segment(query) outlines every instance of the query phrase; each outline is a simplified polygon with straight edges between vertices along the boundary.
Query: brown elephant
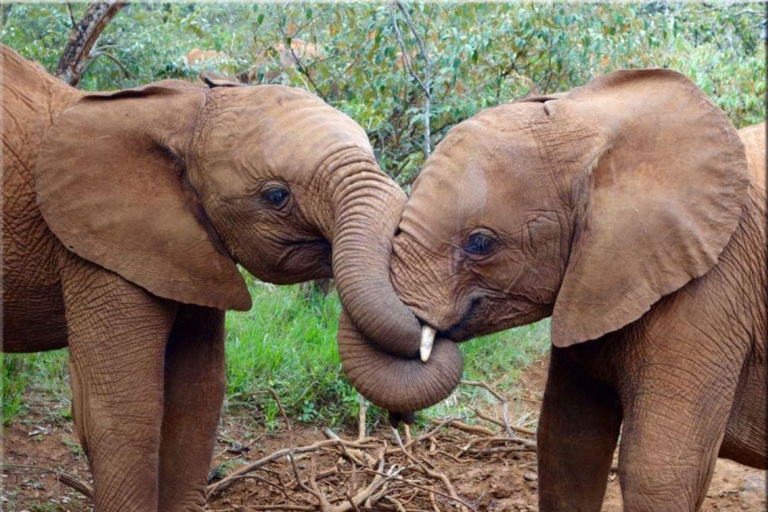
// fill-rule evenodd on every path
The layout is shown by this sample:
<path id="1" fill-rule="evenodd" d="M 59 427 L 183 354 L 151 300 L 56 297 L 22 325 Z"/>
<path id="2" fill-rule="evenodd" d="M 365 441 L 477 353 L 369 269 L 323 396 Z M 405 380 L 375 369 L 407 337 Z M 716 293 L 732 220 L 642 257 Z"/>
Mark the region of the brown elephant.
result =
<path id="1" fill-rule="evenodd" d="M 383 308 L 398 300 L 394 293 L 371 293 L 389 282 L 389 247 L 406 198 L 402 190 L 379 169 L 365 132 L 349 118 L 305 91 L 281 86 L 206 87 L 168 80 L 125 91 L 88 94 L 71 88 L 6 47 L 0 46 L 3 120 L 3 350 L 13 353 L 70 347 L 74 419 L 94 474 L 96 511 L 102 512 L 203 510 L 207 477 L 224 390 L 223 343 L 224 309 L 248 310 L 252 302 L 236 262 L 261 279 L 282 284 L 335 276 L 341 297 Z"/>
<path id="2" fill-rule="evenodd" d="M 340 336 L 344 366 L 355 386 L 376 403 L 400 412 L 436 401 L 450 391 L 441 383 L 461 371 L 460 359 L 428 357 L 435 331 L 441 339 L 435 347 L 551 317 L 551 362 L 538 431 L 540 511 L 599 511 L 612 458 L 621 431 L 619 470 L 625 511 L 696 511 L 702 504 L 718 455 L 759 468 L 768 468 L 766 372 L 766 264 L 765 124 L 736 131 L 723 112 L 683 75 L 667 70 L 615 71 L 567 94 L 535 98 L 491 108 L 454 127 L 437 148 L 414 185 L 395 239 L 391 266 L 394 288 L 424 326 L 423 363 L 386 354 L 386 338 L 366 341 L 346 318 Z M 387 311 L 380 311 L 378 321 L 387 323 Z M 412 331 L 410 347 L 418 344 Z"/>

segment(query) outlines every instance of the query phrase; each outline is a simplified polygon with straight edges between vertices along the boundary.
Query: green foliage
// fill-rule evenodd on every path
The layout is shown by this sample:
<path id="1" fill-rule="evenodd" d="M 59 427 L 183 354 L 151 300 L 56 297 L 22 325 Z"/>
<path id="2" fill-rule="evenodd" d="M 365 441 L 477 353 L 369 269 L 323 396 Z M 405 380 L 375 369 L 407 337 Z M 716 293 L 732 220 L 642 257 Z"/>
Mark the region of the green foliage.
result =
<path id="1" fill-rule="evenodd" d="M 757 4 L 639 3 L 584 4 L 579 3 L 481 4 L 415 3 L 408 6 L 416 29 L 425 41 L 432 65 L 431 140 L 437 143 L 454 124 L 487 107 L 537 93 L 560 91 L 582 85 L 596 76 L 621 68 L 668 67 L 688 75 L 725 110 L 739 128 L 765 119 L 765 42 L 760 39 L 763 10 Z M 194 78 L 202 71 L 213 71 L 251 81 L 270 81 L 307 88 L 358 121 L 367 130 L 383 168 L 404 185 L 413 181 L 423 160 L 423 92 L 402 64 L 401 50 L 394 32 L 388 3 L 325 4 L 248 4 L 132 3 L 119 13 L 105 31 L 97 45 L 110 56 L 97 58 L 84 75 L 83 89 L 109 89 L 129 87 L 164 78 Z M 0 35 L 2 41 L 53 70 L 66 41 L 70 25 L 66 4 L 15 4 L 4 6 Z M 279 47 L 300 40 L 318 45 L 318 56 L 299 55 L 302 64 L 281 71 Z M 226 58 L 188 65 L 184 56 L 194 48 L 224 52 Z M 416 49 L 415 40 L 396 11 L 408 51 Z M 422 77 L 425 65 L 414 50 L 413 70 Z M 84 11 L 84 4 L 74 4 L 75 19 Z"/>
<path id="2" fill-rule="evenodd" d="M 70 391 L 69 393 L 68 356 L 67 351 L 59 350 L 50 352 L 27 354 L 0 354 L 2 361 L 2 378 L 0 382 L 0 396 L 2 403 L 3 424 L 7 424 L 11 419 L 26 412 L 29 405 L 29 397 L 36 394 L 46 396 L 46 400 L 51 400 L 53 407 L 62 410 L 69 407 Z"/>

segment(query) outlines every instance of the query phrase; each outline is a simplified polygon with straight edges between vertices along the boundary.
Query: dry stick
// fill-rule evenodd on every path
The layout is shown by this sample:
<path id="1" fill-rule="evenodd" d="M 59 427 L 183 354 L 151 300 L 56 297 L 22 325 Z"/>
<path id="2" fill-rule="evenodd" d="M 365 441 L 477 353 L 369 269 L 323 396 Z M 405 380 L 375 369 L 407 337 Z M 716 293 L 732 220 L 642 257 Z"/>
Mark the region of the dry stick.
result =
<path id="1" fill-rule="evenodd" d="M 465 385 L 484 388 L 494 396 L 502 404 L 502 416 L 504 423 L 504 427 L 509 437 L 516 437 L 510 425 L 508 410 L 508 403 L 507 399 L 492 387 L 483 382 L 463 380 L 459 382 Z"/>
<path id="2" fill-rule="evenodd" d="M 332 509 L 332 512 L 349 512 L 353 510 L 353 506 L 356 508 L 368 500 L 375 503 L 385 493 L 381 492 L 374 494 L 379 488 L 386 485 L 389 481 L 396 478 L 402 470 L 402 468 L 394 472 L 390 475 L 382 472 L 384 465 L 384 457 L 379 462 L 378 468 L 374 473 L 374 478 L 372 482 L 348 501 Z"/>
<path id="3" fill-rule="evenodd" d="M 467 504 L 458 497 L 452 484 L 448 477 L 442 473 L 437 472 L 427 467 L 424 463 L 407 452 L 396 429 L 392 428 L 396 441 L 402 452 L 406 457 L 415 464 L 427 475 L 441 480 L 448 491 L 451 499 L 460 504 L 460 511 L 465 512 L 467 507 L 475 511 L 475 508 Z"/>
<path id="4" fill-rule="evenodd" d="M 412 441 L 411 431 L 410 429 L 410 425 L 406 424 L 404 425 L 404 429 L 406 440 L 406 442 L 409 443 Z"/>
<path id="5" fill-rule="evenodd" d="M 297 454 L 301 454 L 314 452 L 326 447 L 342 445 L 348 447 L 359 449 L 371 448 L 371 446 L 338 438 L 325 441 L 319 441 L 312 444 L 296 448 L 292 447 L 281 449 L 256 461 L 246 464 L 218 482 L 209 485 L 207 489 L 209 497 L 226 489 L 242 475 L 248 474 L 261 468 L 265 465 L 287 456 L 291 458 Z M 278 405 L 287 423 L 287 418 L 278 399 Z"/>
<path id="6" fill-rule="evenodd" d="M 436 501 L 434 492 L 430 492 L 429 495 L 431 504 L 434 512 L 441 512 L 441 510 L 438 506 Z"/>
<path id="7" fill-rule="evenodd" d="M 1 470 L 11 473 L 15 471 L 36 472 L 53 474 L 59 482 L 76 490 L 89 499 L 93 499 L 93 489 L 87 484 L 81 481 L 72 475 L 66 473 L 44 468 L 40 468 L 32 466 L 18 465 L 12 465 L 4 464 Z"/>
<path id="8" fill-rule="evenodd" d="M 485 414 L 478 409 L 473 407 L 473 410 L 478 417 L 502 427 L 502 428 L 506 428 L 506 426 L 503 422 Z M 516 432 L 534 436 L 536 435 L 536 431 L 520 426 L 514 425 L 510 425 L 510 428 Z"/>
<path id="9" fill-rule="evenodd" d="M 283 419 L 286 424 L 287 429 L 289 433 L 289 438 L 292 442 L 293 439 L 291 426 L 278 395 L 275 390 L 271 388 L 267 388 L 267 390 L 273 397 L 278 405 L 279 411 Z"/>
<path id="10" fill-rule="evenodd" d="M 476 438 L 472 439 L 461 449 L 461 453 L 466 453 L 475 443 L 504 443 L 511 442 L 518 443 L 527 449 L 523 451 L 536 451 L 536 443 L 531 441 L 518 438 L 498 437 L 487 437 L 485 438 Z"/>
<path id="11" fill-rule="evenodd" d="M 363 395 L 358 395 L 359 412 L 358 415 L 358 441 L 362 441 L 365 437 L 366 425 L 366 418 L 368 406 L 368 401 L 361 396 Z"/>
<path id="12" fill-rule="evenodd" d="M 443 450 L 435 450 L 434 454 L 441 454 L 449 458 L 455 462 L 461 464 L 465 464 L 469 461 L 463 460 L 462 460 L 451 454 Z"/>
<path id="13" fill-rule="evenodd" d="M 425 491 L 429 493 L 433 493 L 449 500 L 455 501 L 460 504 L 474 511 L 478 510 L 474 506 L 461 499 L 455 498 L 450 495 L 440 491 L 431 487 L 423 486 L 415 483 L 411 480 L 406 479 L 399 477 L 394 480 L 402 482 L 413 488 Z M 414 493 L 405 504 L 411 503 L 410 502 L 417 493 Z M 364 469 L 365 471 L 377 474 L 377 472 L 369 469 Z M 408 469 L 411 467 L 403 468 L 404 469 Z"/>
<path id="14" fill-rule="evenodd" d="M 354 450 L 358 453 L 353 453 L 349 450 L 342 444 L 340 444 L 339 447 L 342 454 L 344 456 L 350 461 L 361 465 L 365 464 L 363 460 L 364 458 L 364 452 L 358 450 Z M 323 433 L 328 439 L 339 440 L 341 439 L 327 426 L 322 429 Z"/>
<path id="15" fill-rule="evenodd" d="M 317 487 L 315 480 L 315 476 L 314 455 L 310 460 L 310 482 L 311 488 L 306 486 L 301 479 L 295 460 L 293 451 L 295 443 L 294 442 L 293 431 L 291 427 L 290 422 L 286 414 L 278 395 L 274 389 L 268 387 L 268 392 L 272 395 L 278 405 L 279 411 L 283 418 L 287 428 L 289 435 L 290 450 L 288 454 L 288 458 L 296 478 L 297 483 L 302 489 L 311 494 L 316 498 L 323 512 L 330 511 L 331 507 L 326 497 Z"/>
<path id="16" fill-rule="evenodd" d="M 331 507 L 326 498 L 320 491 L 316 489 L 316 482 L 315 485 L 315 489 L 308 487 L 302 480 L 295 462 L 292 452 L 289 452 L 288 457 L 296 479 L 297 483 L 301 489 L 310 494 L 317 500 L 320 507 L 323 512 L 330 512 Z M 314 459 L 311 459 L 311 472 L 314 473 Z"/>
<path id="17" fill-rule="evenodd" d="M 493 431 L 483 427 L 468 425 L 459 421 L 454 421 L 448 424 L 448 426 L 468 433 L 492 437 L 497 434 Z M 510 439 L 515 439 L 515 437 L 511 437 Z"/>
<path id="18" fill-rule="evenodd" d="M 406 449 L 415 444 L 432 438 L 443 427 L 461 418 L 455 417 L 445 420 L 437 425 L 437 426 L 423 435 L 411 441 L 404 445 Z M 400 451 L 399 448 L 393 448 L 386 450 L 386 454 L 398 453 Z"/>
<path id="19" fill-rule="evenodd" d="M 386 496 L 385 499 L 386 499 L 392 503 L 395 507 L 397 512 L 406 512 L 405 508 L 404 507 L 398 500 L 391 496 Z"/>
<path id="20" fill-rule="evenodd" d="M 303 512 L 315 512 L 318 508 L 314 506 L 281 504 L 275 505 L 251 505 L 247 507 L 230 508 L 213 511 L 214 512 L 238 512 L 261 511 L 281 510 Z"/>
<path id="21" fill-rule="evenodd" d="M 236 477 L 245 474 L 255 471 L 265 465 L 287 456 L 292 453 L 294 455 L 314 452 L 326 447 L 342 444 L 348 447 L 359 448 L 371 448 L 371 446 L 362 445 L 358 443 L 340 439 L 338 440 L 330 440 L 318 441 L 310 445 L 294 448 L 284 448 L 277 451 L 256 461 L 247 464 L 243 466 L 217 483 L 208 486 L 208 490 L 209 496 L 214 493 L 222 491 L 229 486 Z"/>
<path id="22" fill-rule="evenodd" d="M 354 463 L 351 468 L 351 475 L 347 482 L 347 488 L 345 492 L 345 496 L 349 502 L 352 506 L 355 512 L 360 512 L 358 507 L 354 502 L 352 497 L 355 489 L 356 488 L 357 478 L 356 468 Z"/>
<path id="23" fill-rule="evenodd" d="M 289 434 L 289 441 L 291 450 L 288 455 L 289 460 L 293 469 L 298 485 L 303 489 L 311 494 L 317 499 L 321 509 L 323 512 L 330 511 L 331 506 L 326 497 L 317 486 L 315 478 L 315 473 L 314 454 L 310 460 L 310 487 L 307 487 L 302 481 L 296 465 L 293 450 L 295 443 L 292 429 L 289 421 L 278 395 L 274 389 L 268 387 L 268 390 L 275 400 L 278 406 L 280 412 L 286 424 Z"/>
<path id="24" fill-rule="evenodd" d="M 345 491 L 345 497 L 346 497 L 354 512 L 361 512 L 359 508 L 355 502 L 349 490 Z"/>
<path id="25" fill-rule="evenodd" d="M 255 475 L 240 475 L 233 480 L 237 480 L 252 479 L 261 482 L 273 487 L 283 495 L 289 503 L 293 503 L 291 499 L 288 495 L 284 487 L 268 480 Z"/>

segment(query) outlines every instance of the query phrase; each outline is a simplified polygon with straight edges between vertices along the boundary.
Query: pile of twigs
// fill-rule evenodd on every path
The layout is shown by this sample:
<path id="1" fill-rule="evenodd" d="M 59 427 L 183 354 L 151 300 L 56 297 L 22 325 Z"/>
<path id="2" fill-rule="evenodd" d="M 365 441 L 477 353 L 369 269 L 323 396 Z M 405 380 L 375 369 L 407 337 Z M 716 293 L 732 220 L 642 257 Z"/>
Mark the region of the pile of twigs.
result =
<path id="1" fill-rule="evenodd" d="M 438 469 L 437 459 L 449 459 L 459 465 L 473 460 L 513 456 L 517 453 L 536 451 L 535 432 L 521 425 L 522 419 L 516 424 L 510 422 L 507 399 L 490 386 L 481 382 L 461 381 L 465 385 L 483 387 L 500 402 L 500 417 L 475 409 L 470 425 L 467 418 L 453 418 L 434 422 L 433 428 L 413 439 L 406 424 L 403 440 L 398 429 L 380 429 L 376 436 L 366 436 L 366 404 L 360 401 L 357 439 L 343 439 L 328 428 L 323 428 L 324 439 L 297 447 L 293 429 L 277 394 L 269 390 L 277 403 L 288 433 L 288 446 L 246 463 L 208 486 L 209 509 L 213 512 L 253 512 L 257 511 L 356 512 L 376 510 L 403 512 L 431 510 L 436 512 L 457 510 L 461 512 L 477 511 L 479 507 L 474 497 L 460 495 L 449 475 Z M 52 472 L 58 481 L 77 490 L 88 498 L 92 498 L 92 487 L 72 476 L 61 472 L 34 467 L 3 465 L 3 472 Z M 265 437 L 260 435 L 252 444 Z"/>
<path id="2" fill-rule="evenodd" d="M 323 432 L 326 439 L 296 447 L 291 425 L 276 394 L 272 391 L 288 430 L 289 446 L 247 463 L 209 486 L 208 491 L 211 510 L 217 512 L 242 512 L 272 510 L 288 510 L 314 512 L 359 512 L 363 510 L 390 510 L 400 512 L 423 510 L 468 512 L 479 510 L 472 498 L 459 495 L 450 476 L 436 469 L 435 458 L 439 456 L 461 463 L 489 457 L 507 456 L 512 452 L 535 452 L 534 431 L 509 421 L 508 401 L 490 386 L 479 382 L 462 381 L 466 385 L 483 387 L 499 400 L 501 407 L 500 419 L 475 409 L 471 425 L 463 418 L 453 418 L 435 423 L 433 428 L 415 438 L 411 437 L 409 428 L 405 426 L 403 440 L 398 429 L 384 430 L 376 436 L 366 436 L 366 408 L 361 404 L 357 439 L 343 439 L 326 427 Z M 244 483 L 248 480 L 255 481 L 256 485 Z"/>

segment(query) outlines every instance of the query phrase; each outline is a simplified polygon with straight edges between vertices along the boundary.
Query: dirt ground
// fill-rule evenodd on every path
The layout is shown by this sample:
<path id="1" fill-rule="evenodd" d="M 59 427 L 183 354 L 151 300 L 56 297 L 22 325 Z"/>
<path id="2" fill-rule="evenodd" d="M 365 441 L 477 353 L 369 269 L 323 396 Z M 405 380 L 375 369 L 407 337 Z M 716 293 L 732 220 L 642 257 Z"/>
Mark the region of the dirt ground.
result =
<path id="1" fill-rule="evenodd" d="M 496 512 L 536 511 L 536 454 L 531 449 L 533 438 L 521 429 L 514 441 L 503 435 L 504 429 L 492 422 L 478 423 L 479 430 L 466 429 L 462 424 L 418 432 L 422 440 L 406 446 L 407 455 L 399 448 L 391 431 L 385 428 L 371 434 L 358 445 L 356 432 L 339 433 L 348 443 L 334 445 L 319 428 L 302 428 L 269 436 L 246 427 L 246 418 L 228 417 L 220 432 L 211 480 L 214 486 L 233 471 L 289 446 L 294 446 L 295 467 L 284 457 L 264 465 L 238 479 L 230 479 L 231 485 L 211 495 L 209 510 L 213 512 L 247 512 L 259 510 L 322 510 L 321 503 L 334 512 L 362 510 L 388 511 L 461 510 L 462 505 L 452 495 L 466 505 L 465 510 Z M 4 463 L 0 509 L 9 512 L 90 511 L 90 502 L 78 492 L 59 482 L 54 474 L 39 471 L 43 467 L 66 473 L 89 484 L 89 474 L 70 421 L 45 421 L 46 415 L 30 415 L 13 423 L 4 432 Z M 766 473 L 720 459 L 702 511 L 707 512 L 766 511 Z M 517 425 L 520 418 L 535 415 L 540 400 L 546 373 L 546 361 L 538 361 L 525 370 L 520 381 L 520 388 L 510 400 L 510 423 Z M 603 508 L 604 512 L 622 511 L 620 491 L 616 474 L 612 472 Z M 484 411 L 502 425 L 501 407 Z M 321 445 L 302 454 L 302 447 Z"/>

